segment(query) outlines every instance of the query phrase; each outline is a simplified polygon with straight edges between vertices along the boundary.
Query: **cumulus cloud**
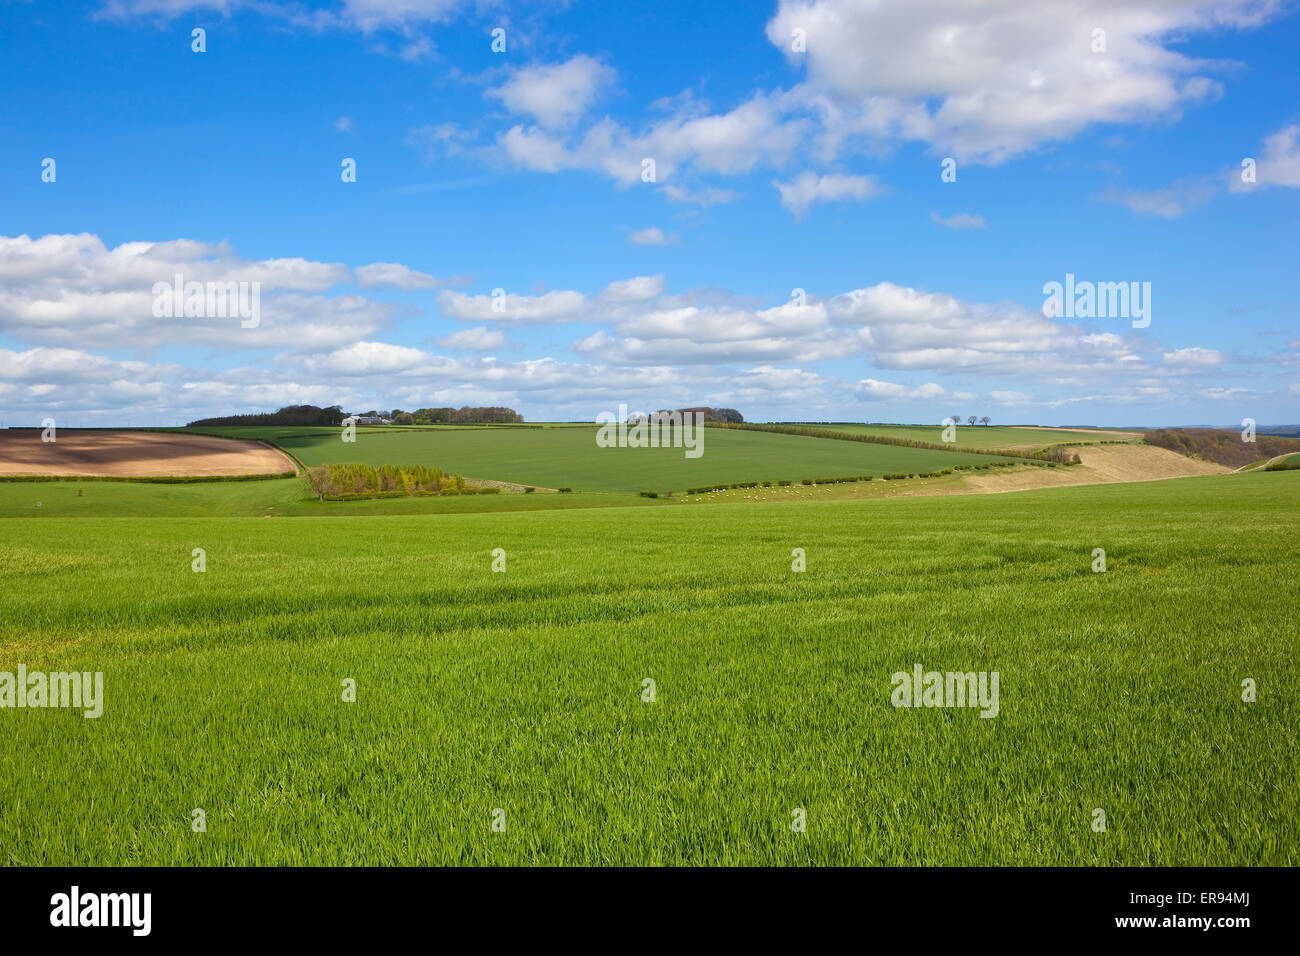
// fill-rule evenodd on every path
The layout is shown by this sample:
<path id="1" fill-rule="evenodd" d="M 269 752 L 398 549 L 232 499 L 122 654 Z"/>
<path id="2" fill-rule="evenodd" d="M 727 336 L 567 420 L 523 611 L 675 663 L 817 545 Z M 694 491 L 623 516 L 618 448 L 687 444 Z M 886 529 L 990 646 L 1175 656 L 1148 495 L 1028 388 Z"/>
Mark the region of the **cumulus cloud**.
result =
<path id="1" fill-rule="evenodd" d="M 628 236 L 628 241 L 636 245 L 673 245 L 678 243 L 679 239 L 677 233 L 666 234 L 659 227 L 649 227 L 644 229 L 632 231 Z"/>
<path id="2" fill-rule="evenodd" d="M 484 326 L 479 326 L 452 333 L 438 340 L 438 344 L 446 348 L 461 350 L 480 351 L 499 349 L 506 344 L 506 337 L 503 331 L 490 329 Z"/>
<path id="3" fill-rule="evenodd" d="M 1259 186 L 1275 185 L 1300 188 L 1300 124 L 1291 124 L 1265 138 L 1263 153 L 1256 160 L 1255 183 L 1243 182 L 1241 169 L 1234 169 L 1230 175 L 1229 182 L 1233 191 L 1248 191 Z"/>
<path id="4" fill-rule="evenodd" d="M 938 0 L 919 0 L 905 4 L 863 3 L 852 0 L 782 0 L 766 31 L 770 41 L 807 72 L 800 93 L 820 109 L 828 146 L 860 138 L 918 139 L 960 159 L 998 163 L 1048 142 L 1070 139 L 1093 124 L 1146 122 L 1177 118 L 1184 109 L 1217 95 L 1220 86 L 1209 74 L 1215 65 L 1188 57 L 1172 47 L 1188 33 L 1228 27 L 1255 28 L 1284 7 L 1273 0 L 1057 0 L 991 0 L 977 4 Z M 806 53 L 795 53 L 790 42 L 795 30 L 805 31 Z M 1094 52 L 1097 30 L 1104 31 L 1104 52 Z"/>
<path id="5" fill-rule="evenodd" d="M 542 406 L 559 416 L 581 417 L 640 397 L 655 408 L 674 402 L 841 409 L 854 400 L 928 403 L 971 396 L 965 375 L 1016 377 L 1013 387 L 994 389 L 983 399 L 991 403 L 1052 405 L 1084 401 L 1167 402 L 1226 393 L 1223 353 L 1195 345 L 1164 349 L 1124 328 L 1068 324 L 1016 303 L 975 303 L 944 293 L 881 282 L 822 298 L 810 294 L 771 306 L 754 297 L 710 288 L 671 293 L 662 274 L 627 277 L 595 289 L 473 295 L 442 288 L 437 300 L 443 316 L 474 324 L 437 341 L 459 358 L 384 340 L 377 332 L 393 322 L 397 307 L 334 288 L 354 281 L 364 288 L 429 289 L 444 281 L 399 263 L 372 263 L 356 268 L 298 258 L 245 260 L 228 246 L 181 239 L 106 247 L 95 235 L 0 238 L 0 324 L 18 349 L 0 350 L 0 408 L 7 414 L 90 412 L 121 422 L 146 423 L 271 407 L 301 401 L 357 407 L 474 403 Z M 247 331 L 229 320 L 154 319 L 151 286 L 178 273 L 195 280 L 263 281 L 262 324 Z M 504 348 L 507 328 L 569 322 L 593 325 L 569 346 L 576 362 L 543 357 L 512 362 L 471 354 Z M 189 347 L 188 362 L 216 351 L 227 356 L 210 369 L 167 363 L 120 358 L 122 349 L 146 353 L 161 347 Z M 858 382 L 842 380 L 812 364 L 858 357 L 879 371 Z M 1032 399 L 1021 383 L 1041 384 L 1049 397 Z"/>
<path id="6" fill-rule="evenodd" d="M 1222 354 L 1215 350 L 1194 347 L 1190 347 L 1163 353 L 1162 357 L 1165 365 L 1173 367 L 1186 368 L 1195 368 L 1212 367 L 1222 364 L 1223 360 Z"/>
<path id="7" fill-rule="evenodd" d="M 758 168 L 781 169 L 796 159 L 821 162 L 878 152 L 900 142 L 917 141 L 963 162 L 1000 163 L 1050 143 L 1071 140 L 1093 126 L 1178 120 L 1183 111 L 1219 95 L 1218 64 L 1178 53 L 1175 45 L 1192 33 L 1259 27 L 1285 6 L 1278 0 L 994 0 L 979 4 L 926 0 L 905 4 L 863 3 L 853 0 L 783 0 L 765 29 L 768 37 L 805 75 L 789 89 L 755 90 L 734 107 L 716 110 L 686 91 L 651 104 L 668 115 L 638 125 L 605 118 L 583 124 L 593 102 L 612 80 L 611 69 L 585 54 L 557 64 L 528 67 L 486 94 L 528 120 L 497 133 L 498 153 L 521 168 L 543 172 L 581 169 L 608 176 L 621 186 L 641 182 L 643 158 L 652 158 L 664 193 L 675 200 L 705 205 L 730 198 L 729 191 L 695 185 L 701 175 L 745 175 Z M 834 177 L 806 178 L 782 185 L 782 200 L 793 210 L 804 210 L 815 200 L 870 198 L 871 188 Z M 1272 182 L 1295 183 L 1296 129 L 1289 127 L 1271 140 Z M 1117 200 L 1167 216 L 1172 208 L 1171 197 L 1116 196 Z M 797 29 L 806 37 L 806 52 L 795 52 L 791 39 Z M 1095 50 L 1098 29 L 1104 31 L 1104 50 Z"/>
<path id="8" fill-rule="evenodd" d="M 836 296 L 827 301 L 828 316 L 838 325 L 857 327 L 861 341 L 877 367 L 908 370 L 925 369 L 1010 374 L 1072 376 L 1077 379 L 1122 367 L 1131 370 L 1146 364 L 1117 333 L 1093 332 L 1044 317 L 1041 312 L 1011 303 L 972 303 L 945 295 L 884 282 Z"/>
<path id="9" fill-rule="evenodd" d="M 915 386 L 889 382 L 869 378 L 859 381 L 856 396 L 863 401 L 881 401 L 914 400 L 933 401 L 947 397 L 951 397 L 945 388 L 937 383 L 927 383 Z"/>
<path id="10" fill-rule="evenodd" d="M 535 65 L 519 69 L 502 85 L 488 91 L 486 95 L 501 102 L 513 113 L 526 115 L 546 129 L 557 129 L 571 126 L 586 112 L 601 93 L 613 83 L 616 74 L 613 69 L 593 57 L 580 54 L 563 63 Z"/>
<path id="11" fill-rule="evenodd" d="M 354 295 L 320 295 L 351 280 L 352 274 L 345 265 L 292 258 L 249 260 L 238 257 L 230 246 L 182 239 L 159 242 L 127 242 L 110 249 L 96 235 L 0 236 L 0 321 L 8 335 L 38 345 L 150 349 L 164 345 L 199 345 L 222 349 L 285 347 L 300 349 L 327 347 L 361 338 L 391 322 L 395 307 Z M 161 318 L 154 316 L 155 284 L 175 284 L 178 274 L 184 283 L 258 283 L 261 318 L 256 328 L 242 328 L 239 320 L 217 316 Z"/>
<path id="12" fill-rule="evenodd" d="M 414 270 L 400 263 L 375 263 L 355 268 L 356 283 L 362 288 L 395 288 L 407 291 L 438 288 L 448 282 L 425 273 Z"/>
<path id="13" fill-rule="evenodd" d="M 812 204 L 849 200 L 862 201 L 877 197 L 885 191 L 874 176 L 835 174 L 818 175 L 812 172 L 803 172 L 789 183 L 773 182 L 779 193 L 781 204 L 793 213 L 796 219 L 801 219 Z"/>
<path id="14" fill-rule="evenodd" d="M 664 277 L 661 273 L 650 276 L 639 276 L 624 280 L 617 280 L 608 284 L 601 294 L 605 302 L 641 301 L 654 298 L 663 294 L 664 288 Z"/>
<path id="15" fill-rule="evenodd" d="M 545 172 L 576 169 L 598 172 L 625 186 L 643 182 L 644 159 L 654 160 L 655 181 L 682 187 L 678 197 L 694 196 L 688 183 L 671 182 L 674 177 L 705 173 L 740 176 L 760 166 L 781 167 L 795 152 L 811 128 L 809 119 L 788 115 L 784 95 L 757 93 L 735 108 L 722 113 L 701 112 L 699 103 L 683 103 L 675 113 L 634 129 L 606 117 L 574 135 L 535 126 L 516 125 L 498 136 L 497 144 L 507 158 L 521 168 Z M 721 193 L 712 193 L 712 201 L 720 201 Z"/>
<path id="16" fill-rule="evenodd" d="M 554 323 L 580 320 L 586 305 L 586 298 L 582 293 L 574 291 L 553 291 L 538 295 L 524 295 L 502 291 L 499 295 L 469 294 L 445 289 L 438 295 L 438 309 L 443 316 L 466 321 L 486 321 L 504 325 L 516 325 Z"/>
<path id="17" fill-rule="evenodd" d="M 950 229 L 983 229 L 988 227 L 983 216 L 972 214 L 960 213 L 944 218 L 936 212 L 932 211 L 930 217 L 932 222 Z"/>

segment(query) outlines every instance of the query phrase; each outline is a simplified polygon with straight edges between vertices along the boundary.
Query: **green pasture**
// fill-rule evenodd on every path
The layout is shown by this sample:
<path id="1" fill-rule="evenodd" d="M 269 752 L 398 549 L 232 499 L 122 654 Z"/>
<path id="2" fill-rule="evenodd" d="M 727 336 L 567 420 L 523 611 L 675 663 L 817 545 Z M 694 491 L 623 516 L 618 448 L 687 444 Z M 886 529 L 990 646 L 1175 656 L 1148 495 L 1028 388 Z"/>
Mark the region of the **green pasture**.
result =
<path id="1" fill-rule="evenodd" d="M 714 484 L 908 472 L 927 472 L 962 464 L 999 460 L 979 455 L 705 427 L 702 456 L 688 459 L 683 448 L 603 448 L 596 445 L 596 426 L 452 428 L 434 430 L 395 428 L 357 430 L 355 443 L 342 442 L 340 429 L 272 429 L 255 435 L 289 451 L 307 465 L 338 463 L 429 465 L 469 477 L 508 481 L 547 488 L 570 487 L 576 491 L 634 493 L 644 490 L 666 492 Z M 237 438 L 242 430 L 224 429 L 223 433 Z"/>
<path id="2" fill-rule="evenodd" d="M 321 502 L 300 477 L 257 481 L 197 482 L 174 484 L 119 481 L 80 481 L 0 482 L 0 516 L 45 518 L 62 517 L 181 517 L 344 516 L 530 511 L 600 507 L 661 505 L 669 502 L 635 496 L 585 493 L 399 497 L 339 502 Z"/>

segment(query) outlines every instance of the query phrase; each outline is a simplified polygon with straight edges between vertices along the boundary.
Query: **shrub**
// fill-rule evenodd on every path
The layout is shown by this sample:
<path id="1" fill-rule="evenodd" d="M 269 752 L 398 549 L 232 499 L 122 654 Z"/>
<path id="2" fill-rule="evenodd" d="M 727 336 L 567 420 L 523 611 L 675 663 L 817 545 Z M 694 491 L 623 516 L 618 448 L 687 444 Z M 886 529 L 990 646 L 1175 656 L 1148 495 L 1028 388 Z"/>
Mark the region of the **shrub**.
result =
<path id="1" fill-rule="evenodd" d="M 814 484 L 813 479 L 802 479 L 801 482 L 802 485 L 810 485 Z"/>
<path id="2" fill-rule="evenodd" d="M 568 487 L 562 487 L 558 489 L 558 493 L 572 493 L 572 488 Z"/>
<path id="3" fill-rule="evenodd" d="M 658 498 L 658 492 L 654 491 L 640 491 L 639 494 L 640 496 L 650 498 Z"/>
<path id="4" fill-rule="evenodd" d="M 777 484 L 780 486 L 789 486 L 792 484 L 792 480 L 779 480 Z"/>
<path id="5" fill-rule="evenodd" d="M 534 493 L 536 490 L 536 488 L 532 486 L 524 486 L 524 494 Z"/>

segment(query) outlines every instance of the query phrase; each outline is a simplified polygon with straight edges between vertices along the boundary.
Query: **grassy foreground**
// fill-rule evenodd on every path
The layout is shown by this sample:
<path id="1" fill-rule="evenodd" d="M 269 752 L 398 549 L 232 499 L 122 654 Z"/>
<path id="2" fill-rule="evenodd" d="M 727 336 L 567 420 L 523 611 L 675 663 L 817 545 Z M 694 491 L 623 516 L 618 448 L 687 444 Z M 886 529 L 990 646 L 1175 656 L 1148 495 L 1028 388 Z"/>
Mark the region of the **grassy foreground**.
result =
<path id="1" fill-rule="evenodd" d="M 960 498 L 766 504 L 682 507 L 285 521 L 232 518 L 0 520 L 0 667 L 104 671 L 105 712 L 97 721 L 66 710 L 0 710 L 0 860 L 5 864 L 525 863 L 1296 864 L 1297 720 L 1300 475 L 1283 472 Z M 1001 713 L 890 707 L 890 675 L 918 663 L 935 670 L 998 670 Z M 807 572 L 792 574 L 790 551 L 806 548 Z M 190 571 L 194 547 L 207 549 L 207 573 Z M 791 832 L 793 808 L 807 810 L 807 833 Z M 1241 680 L 1257 680 L 1258 701 L 1242 703 Z M 1095 547 L 1107 549 L 1108 571 L 1090 571 Z M 506 549 L 506 573 L 490 571 L 493 548 Z M 356 703 L 341 701 L 342 679 L 357 680 Z M 656 680 L 657 701 L 642 703 L 642 679 Z M 208 830 L 191 832 L 191 810 L 202 807 Z M 1092 832 L 1093 808 L 1106 810 L 1107 832 Z M 492 832 L 494 809 L 505 810 L 506 832 Z"/>

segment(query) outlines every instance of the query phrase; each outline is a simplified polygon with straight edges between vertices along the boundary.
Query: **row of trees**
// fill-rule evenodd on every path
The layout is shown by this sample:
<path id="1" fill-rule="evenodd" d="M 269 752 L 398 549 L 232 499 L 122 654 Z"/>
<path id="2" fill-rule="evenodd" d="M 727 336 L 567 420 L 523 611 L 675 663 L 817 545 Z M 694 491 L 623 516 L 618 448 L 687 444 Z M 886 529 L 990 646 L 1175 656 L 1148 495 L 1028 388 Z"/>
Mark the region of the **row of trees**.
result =
<path id="1" fill-rule="evenodd" d="M 966 420 L 969 425 L 973 426 L 979 424 L 986 426 L 990 425 L 991 421 L 990 417 L 986 415 L 981 418 L 971 414 Z M 962 417 L 959 413 L 951 416 L 951 421 L 955 424 L 960 424 Z"/>
<path id="2" fill-rule="evenodd" d="M 390 420 L 396 424 L 508 424 L 523 423 L 524 417 L 512 409 L 503 407 L 465 407 L 458 408 L 422 408 L 410 413 L 397 408 L 391 411 L 370 410 L 351 414 L 361 417 L 376 417 Z M 338 426 L 348 416 L 338 404 L 323 408 L 311 405 L 284 406 L 275 412 L 237 415 L 202 419 L 190 422 L 189 426 L 234 426 L 249 425 Z"/>
<path id="3" fill-rule="evenodd" d="M 703 422 L 720 422 L 736 424 L 743 423 L 744 419 L 740 412 L 732 408 L 716 408 L 704 406 L 695 406 L 675 410 L 680 413 L 700 413 Z"/>
<path id="4" fill-rule="evenodd" d="M 409 413 L 398 408 L 386 415 L 395 424 L 516 424 L 525 422 L 523 416 L 512 409 L 504 407 L 470 407 L 466 406 L 458 409 L 449 407 L 435 408 L 421 408 Z"/>
<path id="5" fill-rule="evenodd" d="M 661 409 L 651 414 L 632 413 L 628 417 L 628 422 L 634 424 L 642 420 L 648 421 L 657 416 L 665 416 L 674 414 L 681 415 L 688 413 L 699 413 L 701 422 L 718 422 L 734 424 L 739 424 L 744 422 L 743 416 L 737 410 L 729 408 L 715 408 L 703 406 L 695 406 L 676 410 L 666 409 Z"/>
<path id="6" fill-rule="evenodd" d="M 311 405 L 294 405 L 283 407 L 273 413 L 263 413 L 239 415 L 202 419 L 190 422 L 189 426 L 289 425 L 296 426 L 322 425 L 333 426 L 338 425 L 343 421 L 345 414 L 340 406 L 336 405 L 323 408 Z"/>

